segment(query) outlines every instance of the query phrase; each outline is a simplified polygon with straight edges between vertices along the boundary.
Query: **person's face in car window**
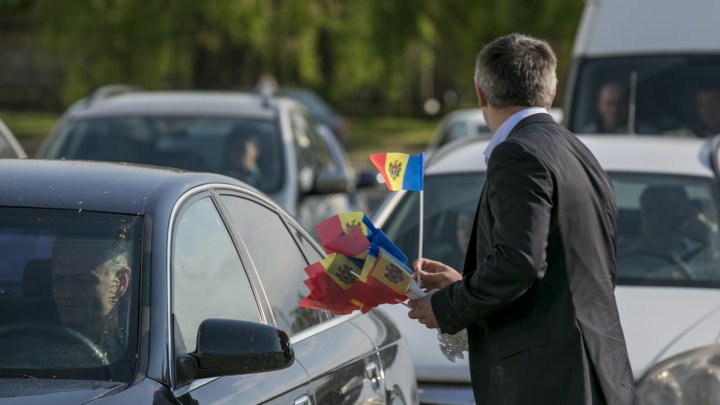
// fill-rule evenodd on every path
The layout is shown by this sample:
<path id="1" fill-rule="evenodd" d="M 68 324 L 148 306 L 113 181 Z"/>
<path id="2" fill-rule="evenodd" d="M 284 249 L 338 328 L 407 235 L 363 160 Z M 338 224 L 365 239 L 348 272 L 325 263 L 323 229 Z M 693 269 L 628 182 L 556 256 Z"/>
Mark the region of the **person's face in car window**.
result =
<path id="1" fill-rule="evenodd" d="M 622 131 L 623 128 L 626 128 L 628 117 L 628 104 L 627 93 L 623 87 L 616 83 L 611 82 L 603 85 L 599 91 L 597 103 L 597 108 L 600 119 L 605 131 L 610 133 Z"/>
<path id="2" fill-rule="evenodd" d="M 698 120 L 707 134 L 716 134 L 720 133 L 720 88 L 718 89 L 709 89 L 696 92 L 695 97 L 695 106 Z"/>
<path id="3" fill-rule="evenodd" d="M 60 319 L 63 324 L 76 330 L 93 339 L 98 338 L 108 317 L 128 288 L 130 276 L 126 255 L 115 251 L 110 244 L 101 244 L 75 239 L 59 239 L 54 246 L 51 268 L 52 276 L 52 294 Z"/>
<path id="4" fill-rule="evenodd" d="M 259 140 L 255 137 L 249 136 L 251 137 L 236 137 L 232 139 L 229 145 L 229 163 L 233 169 L 244 170 L 252 172 L 258 170 L 258 161 L 261 150 Z"/>

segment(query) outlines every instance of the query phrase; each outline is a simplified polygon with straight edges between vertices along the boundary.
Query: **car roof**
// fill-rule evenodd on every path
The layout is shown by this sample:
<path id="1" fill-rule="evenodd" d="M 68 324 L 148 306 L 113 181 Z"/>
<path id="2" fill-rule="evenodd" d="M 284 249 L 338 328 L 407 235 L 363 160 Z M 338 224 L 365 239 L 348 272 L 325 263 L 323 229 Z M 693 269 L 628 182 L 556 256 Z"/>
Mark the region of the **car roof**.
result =
<path id="1" fill-rule="evenodd" d="M 272 97 L 269 101 L 260 95 L 251 93 L 233 92 L 191 91 L 139 91 L 125 93 L 104 99 L 81 111 L 74 114 L 74 118 L 89 118 L 115 116 L 140 115 L 165 115 L 222 116 L 247 117 L 261 119 L 272 119 L 277 115 L 277 109 L 291 101 L 280 97 Z"/>
<path id="2" fill-rule="evenodd" d="M 93 162 L 87 161 L 19 159 L 0 159 L 0 187 L 3 191 L 0 195 L 0 206 L 16 206 L 46 208 L 71 209 L 121 213 L 144 214 L 151 209 L 152 202 L 162 194 L 173 200 L 191 188 L 206 184 L 225 184 L 252 189 L 240 181 L 225 176 L 209 173 L 188 172 L 169 168 L 132 165 L 124 163 Z"/>
<path id="3" fill-rule="evenodd" d="M 657 136 L 644 136 L 580 135 L 579 137 L 589 148 L 606 171 L 621 172 L 642 172 L 676 174 L 703 176 L 713 176 L 709 163 L 709 144 L 707 140 L 692 138 L 676 138 Z M 471 137 L 446 145 L 431 157 L 426 170 L 426 174 L 446 174 L 462 172 L 486 170 L 483 154 L 490 140 L 489 138 L 475 138 Z"/>

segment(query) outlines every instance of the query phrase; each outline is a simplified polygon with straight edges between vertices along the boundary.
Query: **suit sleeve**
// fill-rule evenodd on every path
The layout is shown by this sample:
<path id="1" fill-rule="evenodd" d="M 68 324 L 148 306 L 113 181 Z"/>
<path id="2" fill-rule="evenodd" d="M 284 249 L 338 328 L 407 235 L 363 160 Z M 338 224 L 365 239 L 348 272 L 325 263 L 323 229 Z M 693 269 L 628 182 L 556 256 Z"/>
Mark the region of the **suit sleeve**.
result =
<path id="1" fill-rule="evenodd" d="M 505 141 L 496 147 L 490 158 L 485 189 L 493 223 L 491 233 L 493 247 L 488 257 L 477 257 L 475 269 L 465 269 L 465 276 L 462 280 L 438 291 L 432 296 L 432 306 L 442 332 L 455 333 L 514 301 L 528 290 L 535 280 L 542 278 L 547 268 L 546 253 L 553 199 L 553 179 L 545 166 L 521 144 L 511 141 Z"/>

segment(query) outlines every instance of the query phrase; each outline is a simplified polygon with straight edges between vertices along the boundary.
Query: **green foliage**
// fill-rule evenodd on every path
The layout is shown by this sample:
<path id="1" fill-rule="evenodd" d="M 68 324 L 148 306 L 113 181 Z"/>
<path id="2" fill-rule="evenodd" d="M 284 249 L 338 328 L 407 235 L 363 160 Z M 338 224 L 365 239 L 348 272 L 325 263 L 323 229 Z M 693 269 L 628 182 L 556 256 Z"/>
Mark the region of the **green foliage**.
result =
<path id="1" fill-rule="evenodd" d="M 132 83 L 149 88 L 250 87 L 262 73 L 273 73 L 282 84 L 312 87 L 334 100 L 362 101 L 385 108 L 419 102 L 428 97 L 441 97 L 443 91 L 450 89 L 471 94 L 474 58 L 481 45 L 496 36 L 517 31 L 546 38 L 553 44 L 560 57 L 560 73 L 564 74 L 582 6 L 581 1 L 541 0 L 390 0 L 109 0 L 37 1 L 25 0 L 21 4 L 31 4 L 44 44 L 62 55 L 65 69 L 64 100 L 69 103 L 101 85 L 116 82 Z"/>

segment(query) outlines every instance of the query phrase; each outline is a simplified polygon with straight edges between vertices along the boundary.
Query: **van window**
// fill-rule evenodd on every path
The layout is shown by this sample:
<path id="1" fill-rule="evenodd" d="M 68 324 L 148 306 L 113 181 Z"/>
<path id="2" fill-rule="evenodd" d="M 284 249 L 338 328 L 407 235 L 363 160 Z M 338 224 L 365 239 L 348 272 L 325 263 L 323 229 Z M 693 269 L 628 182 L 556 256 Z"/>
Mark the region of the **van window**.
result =
<path id="1" fill-rule="evenodd" d="M 717 73 L 720 69 L 720 57 L 716 56 L 658 56 L 597 58 L 581 60 L 578 68 L 575 94 L 571 103 L 568 126 L 574 133 L 618 133 L 659 134 L 677 136 L 705 137 L 720 132 L 720 78 Z"/>

